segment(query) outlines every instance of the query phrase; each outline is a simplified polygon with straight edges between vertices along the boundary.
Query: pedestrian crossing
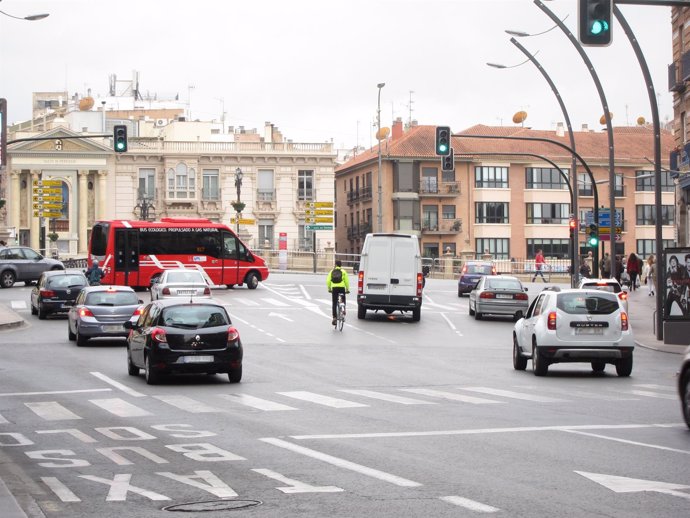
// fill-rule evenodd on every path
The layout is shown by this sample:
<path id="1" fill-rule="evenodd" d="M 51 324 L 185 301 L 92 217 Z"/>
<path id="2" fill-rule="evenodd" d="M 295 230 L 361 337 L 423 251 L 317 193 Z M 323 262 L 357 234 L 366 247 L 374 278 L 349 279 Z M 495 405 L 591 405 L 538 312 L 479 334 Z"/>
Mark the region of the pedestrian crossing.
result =
<path id="1" fill-rule="evenodd" d="M 337 410 L 379 408 L 383 405 L 389 407 L 397 405 L 403 406 L 453 404 L 458 405 L 500 405 L 517 401 L 540 404 L 558 404 L 589 399 L 615 401 L 677 399 L 674 386 L 632 386 L 625 390 L 610 388 L 610 395 L 595 390 L 587 391 L 581 390 L 569 391 L 570 398 L 558 392 L 550 391 L 548 396 L 534 393 L 527 387 L 519 387 L 515 390 L 494 387 L 460 386 L 441 389 L 424 387 L 410 387 L 382 390 L 333 388 L 326 393 L 303 390 L 281 391 L 263 395 L 239 394 L 216 394 L 202 400 L 182 394 L 153 395 L 135 399 L 136 404 L 119 397 L 85 399 L 89 407 L 98 409 L 108 415 L 126 418 L 138 418 L 160 414 L 168 414 L 170 408 L 190 415 L 236 412 L 243 408 L 261 412 L 278 412 L 325 408 Z M 85 403 L 84 394 L 64 395 L 64 400 L 24 402 L 19 406 L 29 410 L 29 415 L 47 422 L 77 421 L 86 418 L 79 414 Z M 9 419 L 0 413 L 0 432 L 16 421 L 17 408 L 12 408 L 13 418 Z"/>

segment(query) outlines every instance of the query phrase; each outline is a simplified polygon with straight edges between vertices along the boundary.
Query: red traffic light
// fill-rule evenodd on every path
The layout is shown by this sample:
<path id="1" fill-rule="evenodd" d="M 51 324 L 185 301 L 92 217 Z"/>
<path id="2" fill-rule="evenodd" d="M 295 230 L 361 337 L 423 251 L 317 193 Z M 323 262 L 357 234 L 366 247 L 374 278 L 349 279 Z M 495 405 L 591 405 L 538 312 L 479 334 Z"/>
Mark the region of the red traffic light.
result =
<path id="1" fill-rule="evenodd" d="M 569 222 L 569 226 L 570 230 L 575 230 L 577 227 L 577 220 L 575 219 L 570 219 Z"/>

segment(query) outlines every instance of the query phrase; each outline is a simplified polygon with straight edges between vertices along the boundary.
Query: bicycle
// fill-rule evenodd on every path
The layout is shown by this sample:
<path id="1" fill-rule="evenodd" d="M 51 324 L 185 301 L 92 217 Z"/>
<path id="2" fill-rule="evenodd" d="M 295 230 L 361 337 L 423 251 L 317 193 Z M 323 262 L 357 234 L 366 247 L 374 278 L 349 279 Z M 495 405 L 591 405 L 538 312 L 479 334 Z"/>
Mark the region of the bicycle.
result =
<path id="1" fill-rule="evenodd" d="M 344 326 L 346 313 L 346 308 L 344 298 L 344 296 L 341 292 L 338 296 L 338 301 L 336 311 L 336 323 L 335 325 L 336 329 L 342 332 Z"/>

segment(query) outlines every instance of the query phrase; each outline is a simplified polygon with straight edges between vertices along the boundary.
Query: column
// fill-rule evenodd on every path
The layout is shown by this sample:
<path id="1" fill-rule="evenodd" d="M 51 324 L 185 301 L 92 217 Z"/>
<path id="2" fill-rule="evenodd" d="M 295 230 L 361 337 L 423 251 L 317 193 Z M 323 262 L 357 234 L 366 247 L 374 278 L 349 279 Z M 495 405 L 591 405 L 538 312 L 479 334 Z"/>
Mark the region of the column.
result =
<path id="1" fill-rule="evenodd" d="M 89 171 L 87 170 L 79 170 L 78 174 L 78 241 L 77 250 L 80 257 L 86 254 L 88 248 L 87 237 L 88 209 L 88 190 L 87 183 Z"/>
<path id="2" fill-rule="evenodd" d="M 40 221 L 38 217 L 34 217 L 33 212 L 33 182 L 40 179 L 40 171 L 32 170 L 31 173 L 27 188 L 28 194 L 28 207 L 30 226 L 30 247 L 38 251 L 40 246 Z"/>
<path id="3" fill-rule="evenodd" d="M 18 242 L 21 219 L 20 212 L 21 205 L 20 192 L 20 179 L 21 171 L 17 170 L 13 170 L 11 173 L 10 185 L 9 200 L 11 201 L 9 209 L 10 209 L 8 226 L 14 227 L 15 231 L 16 241 Z"/>
<path id="4" fill-rule="evenodd" d="M 107 171 L 98 171 L 98 203 L 96 212 L 97 216 L 96 219 L 101 220 L 108 219 L 107 215 L 106 198 L 106 189 Z"/>

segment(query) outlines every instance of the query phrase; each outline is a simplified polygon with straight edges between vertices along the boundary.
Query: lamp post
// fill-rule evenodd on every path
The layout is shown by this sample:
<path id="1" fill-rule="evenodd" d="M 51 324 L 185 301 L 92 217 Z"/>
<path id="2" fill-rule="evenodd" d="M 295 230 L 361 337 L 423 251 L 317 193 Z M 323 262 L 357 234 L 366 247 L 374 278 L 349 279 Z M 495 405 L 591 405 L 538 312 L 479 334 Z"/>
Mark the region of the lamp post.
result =
<path id="1" fill-rule="evenodd" d="M 241 213 L 245 207 L 245 204 L 241 202 L 241 189 L 242 183 L 243 173 L 240 167 L 236 167 L 234 178 L 235 180 L 235 185 L 237 192 L 237 200 L 231 204 L 236 212 L 236 232 L 239 236 L 239 225 Z"/>
<path id="2" fill-rule="evenodd" d="M 13 15 L 0 10 L 0 13 L 11 18 L 22 20 L 31 21 L 35 21 L 43 19 L 49 16 L 49 14 L 41 14 L 31 15 L 23 17 Z"/>
<path id="3" fill-rule="evenodd" d="M 381 110 L 380 106 L 381 102 L 381 90 L 385 85 L 385 83 L 378 83 L 377 86 L 378 90 L 377 113 L 377 135 L 378 147 L 378 161 L 377 184 L 377 196 L 378 200 L 377 205 L 378 206 L 377 213 L 377 232 L 383 232 L 382 215 L 382 184 L 381 171 L 382 165 L 381 142 L 381 125 L 380 114 Z"/>
<path id="4" fill-rule="evenodd" d="M 134 208 L 139 210 L 139 219 L 143 221 L 149 221 L 150 211 L 154 211 L 153 218 L 155 220 L 155 207 L 147 197 L 142 193 L 141 193 L 137 203 Z"/>

